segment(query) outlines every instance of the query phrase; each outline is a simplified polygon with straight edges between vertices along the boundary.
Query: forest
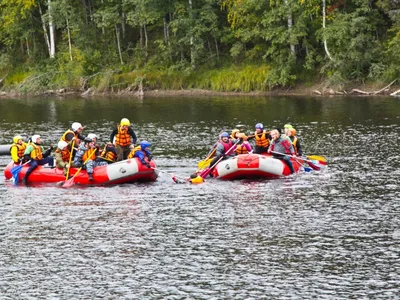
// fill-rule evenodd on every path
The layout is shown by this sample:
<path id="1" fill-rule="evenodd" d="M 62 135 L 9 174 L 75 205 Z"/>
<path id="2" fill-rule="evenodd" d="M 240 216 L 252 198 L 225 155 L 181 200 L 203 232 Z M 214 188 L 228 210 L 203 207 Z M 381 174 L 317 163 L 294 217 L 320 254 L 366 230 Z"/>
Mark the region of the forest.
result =
<path id="1" fill-rule="evenodd" d="M 23 94 L 43 92 L 47 90 L 95 90 L 101 92 L 131 91 L 159 89 L 171 90 L 190 89 L 236 92 L 266 91 L 299 85 L 311 86 L 316 82 L 343 90 L 348 84 L 360 83 L 386 84 L 400 77 L 400 0 L 171 0 L 0 0 L 0 86 L 3 91 L 12 91 Z"/>

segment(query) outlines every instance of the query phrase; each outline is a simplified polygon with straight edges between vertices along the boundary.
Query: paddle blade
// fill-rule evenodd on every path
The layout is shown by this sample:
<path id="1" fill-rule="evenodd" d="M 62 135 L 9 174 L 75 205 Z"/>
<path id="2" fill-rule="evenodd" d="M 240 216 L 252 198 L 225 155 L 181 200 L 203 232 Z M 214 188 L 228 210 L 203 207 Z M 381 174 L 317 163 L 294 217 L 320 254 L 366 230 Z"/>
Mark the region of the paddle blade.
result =
<path id="1" fill-rule="evenodd" d="M 208 167 L 209 167 L 210 164 L 213 159 L 214 158 L 210 158 L 210 159 L 203 160 L 198 163 L 198 170 L 202 170 Z"/>
<path id="2" fill-rule="evenodd" d="M 20 166 L 13 167 L 10 172 L 11 172 L 12 176 L 12 181 L 13 179 L 14 184 L 17 184 L 19 179 L 19 174 L 22 168 L 22 165 L 18 165 Z"/>
<path id="3" fill-rule="evenodd" d="M 316 160 L 322 162 L 326 162 L 326 159 L 322 156 L 314 155 L 310 155 L 312 156 L 307 156 L 307 159 L 312 160 Z"/>
<path id="4" fill-rule="evenodd" d="M 68 188 L 74 185 L 74 177 L 71 178 L 64 182 L 63 183 L 61 186 L 63 188 Z"/>

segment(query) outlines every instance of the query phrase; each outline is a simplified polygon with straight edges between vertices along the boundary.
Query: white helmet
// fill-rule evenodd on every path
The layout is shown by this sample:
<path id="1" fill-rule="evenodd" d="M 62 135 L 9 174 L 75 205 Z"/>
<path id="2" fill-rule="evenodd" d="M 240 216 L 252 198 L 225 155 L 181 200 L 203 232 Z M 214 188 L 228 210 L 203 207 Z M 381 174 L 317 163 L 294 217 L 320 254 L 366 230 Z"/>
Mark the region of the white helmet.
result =
<path id="1" fill-rule="evenodd" d="M 41 136 L 39 135 L 33 135 L 31 139 L 33 143 L 37 143 L 37 140 L 41 138 Z"/>
<path id="2" fill-rule="evenodd" d="M 81 123 L 75 122 L 73 123 L 72 124 L 71 129 L 74 131 L 76 131 L 80 129 L 81 127 L 83 130 L 83 125 L 82 127 Z"/>
<path id="3" fill-rule="evenodd" d="M 92 139 L 98 139 L 98 136 L 95 134 L 91 133 L 87 135 L 87 138 L 94 140 Z"/>
<path id="4" fill-rule="evenodd" d="M 69 145 L 68 144 L 68 143 L 62 140 L 60 142 L 59 140 L 57 147 L 61 150 L 62 150 Z"/>

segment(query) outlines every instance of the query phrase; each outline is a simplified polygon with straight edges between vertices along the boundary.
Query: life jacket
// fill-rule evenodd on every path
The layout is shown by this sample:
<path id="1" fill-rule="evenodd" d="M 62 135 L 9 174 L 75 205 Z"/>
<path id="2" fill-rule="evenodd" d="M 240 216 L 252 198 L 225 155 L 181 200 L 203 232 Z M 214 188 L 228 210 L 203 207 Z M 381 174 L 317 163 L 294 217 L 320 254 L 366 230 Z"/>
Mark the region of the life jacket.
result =
<path id="1" fill-rule="evenodd" d="M 86 150 L 82 157 L 82 161 L 85 162 L 89 159 L 91 160 L 95 160 L 96 158 L 96 148 L 88 148 L 90 149 Z"/>
<path id="2" fill-rule="evenodd" d="M 10 152 L 13 147 L 17 147 L 17 156 L 20 158 L 24 156 L 24 153 L 26 149 L 26 145 L 27 145 L 26 143 L 22 143 L 22 145 L 15 143 L 13 143 L 10 147 Z M 17 160 L 16 164 L 18 162 Z"/>
<path id="3" fill-rule="evenodd" d="M 243 143 L 238 145 L 237 146 L 235 152 L 238 154 L 248 154 L 248 151 L 245 145 Z"/>
<path id="4" fill-rule="evenodd" d="M 115 144 L 118 145 L 123 146 L 121 147 L 127 146 L 131 144 L 131 137 L 127 130 L 130 128 L 122 129 L 122 126 L 118 125 L 117 128 L 118 128 L 118 132 L 115 137 L 116 137 Z"/>
<path id="5" fill-rule="evenodd" d="M 200 176 L 196 176 L 198 177 L 192 178 L 188 181 L 193 184 L 197 184 L 204 183 L 204 179 Z"/>
<path id="6" fill-rule="evenodd" d="M 139 146 L 137 146 L 133 149 L 131 151 L 128 156 L 128 159 L 132 159 L 133 158 L 135 153 L 138 151 L 142 151 L 141 148 L 140 144 Z M 146 154 L 145 155 L 146 157 Z"/>
<path id="7" fill-rule="evenodd" d="M 116 161 L 117 157 L 117 155 L 113 152 L 109 150 L 107 150 L 107 146 L 106 145 L 103 151 L 102 150 L 101 157 L 102 157 L 109 161 Z"/>
<path id="8" fill-rule="evenodd" d="M 62 136 L 60 139 L 60 141 L 64 141 L 68 143 L 71 141 L 69 140 L 68 139 L 67 141 L 66 136 L 71 133 L 76 137 L 74 138 L 78 139 L 78 134 L 73 131 L 74 130 L 68 129 Z"/>
<path id="9" fill-rule="evenodd" d="M 30 154 L 30 157 L 34 160 L 39 160 L 43 159 L 42 146 L 38 145 L 37 145 L 34 143 L 29 144 L 33 147 L 33 149 Z"/>
<path id="10" fill-rule="evenodd" d="M 71 153 L 67 146 L 67 148 L 63 149 L 65 150 L 60 150 L 58 147 L 55 151 L 56 153 L 60 153 L 62 157 L 62 160 L 65 162 L 69 162 L 71 155 Z"/>
<path id="11" fill-rule="evenodd" d="M 293 136 L 293 140 L 291 140 L 293 146 L 296 154 L 298 154 L 297 146 L 297 142 L 298 140 L 296 136 Z"/>
<path id="12" fill-rule="evenodd" d="M 228 143 L 221 142 L 224 147 L 224 154 L 227 155 L 231 154 L 234 150 L 231 150 L 228 154 L 228 151 L 232 148 L 233 144 L 233 143 L 230 139 Z"/>
<path id="13" fill-rule="evenodd" d="M 264 129 L 262 133 L 259 133 L 255 132 L 255 140 L 256 146 L 257 146 L 265 148 L 269 146 L 270 142 L 268 138 L 266 136 L 268 132 L 267 133 Z"/>

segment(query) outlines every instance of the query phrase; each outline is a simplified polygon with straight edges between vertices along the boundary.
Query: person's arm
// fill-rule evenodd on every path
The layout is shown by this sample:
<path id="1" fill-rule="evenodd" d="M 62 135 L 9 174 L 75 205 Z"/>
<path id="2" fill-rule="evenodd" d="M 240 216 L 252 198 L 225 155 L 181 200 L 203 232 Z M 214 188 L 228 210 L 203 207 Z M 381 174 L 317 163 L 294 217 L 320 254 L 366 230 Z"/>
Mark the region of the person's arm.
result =
<path id="1" fill-rule="evenodd" d="M 113 145 L 114 141 L 114 139 L 115 135 L 118 133 L 118 130 L 116 129 L 114 129 L 111 134 L 110 137 L 110 141 Z"/>
<path id="2" fill-rule="evenodd" d="M 250 142 L 244 141 L 243 144 L 246 148 L 248 152 L 251 152 L 252 150 L 252 148 L 250 144 L 248 143 Z"/>
<path id="3" fill-rule="evenodd" d="M 10 150 L 11 157 L 14 162 L 15 163 L 19 163 L 20 156 L 19 158 L 18 153 L 18 147 L 14 145 L 13 145 Z"/>
<path id="4" fill-rule="evenodd" d="M 214 156 L 219 157 L 220 157 L 224 155 L 225 154 L 224 147 L 221 143 L 218 143 L 218 144 L 216 148 L 216 155 Z"/>
<path id="5" fill-rule="evenodd" d="M 132 143 L 135 144 L 136 144 L 137 140 L 137 137 L 135 133 L 131 127 L 128 128 L 128 133 L 132 138 Z"/>

